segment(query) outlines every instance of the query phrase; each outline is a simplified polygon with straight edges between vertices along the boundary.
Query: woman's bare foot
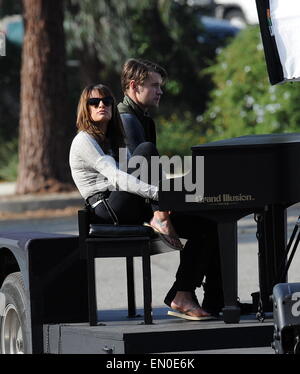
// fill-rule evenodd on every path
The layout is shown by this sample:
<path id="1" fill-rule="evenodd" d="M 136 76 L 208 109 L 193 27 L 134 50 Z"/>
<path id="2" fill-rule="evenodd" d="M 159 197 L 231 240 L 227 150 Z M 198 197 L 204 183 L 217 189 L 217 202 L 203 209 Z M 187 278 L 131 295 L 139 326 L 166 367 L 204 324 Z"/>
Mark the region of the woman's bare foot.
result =
<path id="1" fill-rule="evenodd" d="M 160 233 L 164 235 L 166 239 L 170 242 L 170 244 L 176 247 L 178 247 L 178 249 L 182 249 L 183 247 L 177 234 L 176 233 L 174 228 L 169 217 L 169 212 L 167 212 L 155 211 L 153 217 L 150 222 L 150 225 Z"/>
<path id="2" fill-rule="evenodd" d="M 200 305 L 195 302 L 192 297 L 192 293 L 191 292 L 181 291 L 177 291 L 176 295 L 174 299 L 171 304 L 171 308 L 182 313 L 184 313 L 192 317 L 209 317 L 212 316 L 199 306 Z"/>
<path id="3" fill-rule="evenodd" d="M 173 226 L 170 219 L 169 212 L 161 211 L 155 211 L 152 219 L 150 223 L 150 224 L 158 229 L 163 233 L 170 236 L 177 236 L 177 235 Z"/>

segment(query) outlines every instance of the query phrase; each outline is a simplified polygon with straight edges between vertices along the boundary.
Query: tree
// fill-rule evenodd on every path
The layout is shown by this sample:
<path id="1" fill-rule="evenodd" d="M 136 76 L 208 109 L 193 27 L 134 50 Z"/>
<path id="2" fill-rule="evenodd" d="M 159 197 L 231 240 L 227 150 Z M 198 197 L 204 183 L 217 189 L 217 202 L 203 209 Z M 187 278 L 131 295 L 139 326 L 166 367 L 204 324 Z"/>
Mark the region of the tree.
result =
<path id="1" fill-rule="evenodd" d="M 19 168 L 16 192 L 20 194 L 53 191 L 62 191 L 71 188 L 68 161 L 69 144 L 72 133 L 68 119 L 66 75 L 65 70 L 65 41 L 63 25 L 63 0 L 23 0 L 23 7 L 25 26 L 25 32 L 22 56 L 21 83 L 21 105 L 19 139 Z"/>
<path id="2" fill-rule="evenodd" d="M 202 131 L 206 135 L 208 140 L 214 140 L 234 137 L 251 134 L 298 132 L 300 128 L 300 113 L 298 104 L 300 99 L 300 87 L 299 83 L 271 86 L 269 82 L 264 53 L 258 26 L 252 26 L 247 28 L 236 37 L 218 56 L 216 63 L 207 70 L 211 73 L 215 87 L 211 92 L 211 100 L 201 122 Z"/>

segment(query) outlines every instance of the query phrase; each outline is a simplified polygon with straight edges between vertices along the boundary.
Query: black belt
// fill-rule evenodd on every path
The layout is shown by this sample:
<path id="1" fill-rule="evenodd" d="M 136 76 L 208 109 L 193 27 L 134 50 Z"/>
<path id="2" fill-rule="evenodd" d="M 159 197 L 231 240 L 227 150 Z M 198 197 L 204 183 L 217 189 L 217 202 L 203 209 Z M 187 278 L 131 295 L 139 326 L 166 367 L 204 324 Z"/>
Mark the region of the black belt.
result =
<path id="1" fill-rule="evenodd" d="M 105 192 L 99 192 L 87 198 L 86 201 L 92 208 L 94 208 L 103 201 L 103 200 L 109 196 L 109 193 Z"/>
<path id="2" fill-rule="evenodd" d="M 101 192 L 97 193 L 86 199 L 86 200 L 88 204 L 91 208 L 96 208 L 99 204 L 103 202 L 106 209 L 112 220 L 115 226 L 119 224 L 117 216 L 107 200 L 105 200 L 109 197 L 110 193 L 109 191 L 104 191 L 106 192 Z"/>

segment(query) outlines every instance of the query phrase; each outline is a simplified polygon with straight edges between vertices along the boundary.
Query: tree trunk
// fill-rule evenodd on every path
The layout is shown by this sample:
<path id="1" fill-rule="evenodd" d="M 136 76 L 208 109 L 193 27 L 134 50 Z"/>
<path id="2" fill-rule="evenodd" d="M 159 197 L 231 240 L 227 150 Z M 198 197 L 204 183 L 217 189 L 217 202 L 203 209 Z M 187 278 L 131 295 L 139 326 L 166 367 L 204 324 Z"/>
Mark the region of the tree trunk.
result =
<path id="1" fill-rule="evenodd" d="M 25 26 L 25 33 L 22 59 L 21 82 L 21 105 L 19 143 L 19 166 L 17 186 L 16 190 L 18 194 L 64 191 L 73 188 L 71 181 L 68 157 L 71 136 L 73 135 L 69 120 L 65 63 L 65 41 L 63 25 L 63 0 L 23 0 L 23 6 Z"/>

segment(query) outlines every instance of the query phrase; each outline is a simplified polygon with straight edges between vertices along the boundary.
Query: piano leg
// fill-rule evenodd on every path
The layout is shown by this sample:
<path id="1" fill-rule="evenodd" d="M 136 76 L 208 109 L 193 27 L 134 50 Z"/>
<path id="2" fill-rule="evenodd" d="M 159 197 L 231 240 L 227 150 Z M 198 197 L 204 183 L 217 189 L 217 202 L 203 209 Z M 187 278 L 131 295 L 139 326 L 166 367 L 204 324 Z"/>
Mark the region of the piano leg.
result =
<path id="1" fill-rule="evenodd" d="M 237 278 L 238 280 L 237 272 L 237 222 L 218 222 L 218 232 L 220 253 L 221 267 L 223 286 L 224 300 L 223 317 L 225 323 L 238 323 L 240 319 L 240 309 L 237 305 Z"/>
<path id="2" fill-rule="evenodd" d="M 273 228 L 274 242 L 274 269 L 275 274 L 272 286 L 274 286 L 278 280 L 280 276 L 280 268 L 283 260 L 284 260 L 286 253 L 285 254 L 287 242 L 287 211 L 285 207 L 277 205 L 273 205 L 272 208 L 273 224 L 274 230 Z M 287 282 L 287 278 L 281 281 Z M 272 289 L 271 295 L 273 291 L 273 287 Z"/>
<path id="3" fill-rule="evenodd" d="M 287 212 L 285 208 L 281 206 L 269 205 L 263 216 L 263 221 L 258 222 L 259 244 L 259 268 L 260 290 L 260 294 L 263 311 L 270 312 L 273 310 L 273 306 L 270 297 L 272 294 L 274 285 L 279 281 L 280 274 L 279 274 L 281 265 L 284 259 L 287 239 Z M 283 279 L 282 281 L 287 281 L 287 279 Z"/>

